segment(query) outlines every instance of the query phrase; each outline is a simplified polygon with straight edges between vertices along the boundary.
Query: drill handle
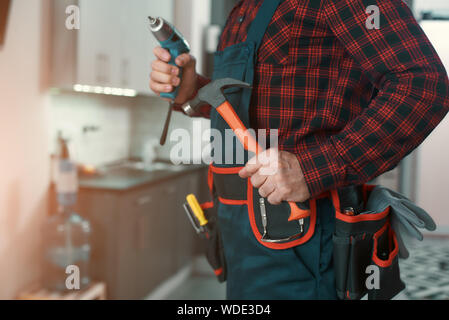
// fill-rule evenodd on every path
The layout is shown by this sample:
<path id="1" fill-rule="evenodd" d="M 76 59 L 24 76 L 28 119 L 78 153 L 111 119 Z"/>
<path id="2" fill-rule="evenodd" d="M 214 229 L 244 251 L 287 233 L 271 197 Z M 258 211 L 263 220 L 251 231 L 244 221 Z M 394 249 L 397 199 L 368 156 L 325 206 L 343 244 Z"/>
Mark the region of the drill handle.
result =
<path id="1" fill-rule="evenodd" d="M 179 55 L 190 52 L 189 48 L 185 41 L 182 39 L 177 40 L 179 41 L 174 42 L 170 39 L 161 43 L 161 47 L 169 51 L 171 56 L 171 59 L 169 63 L 171 65 L 176 66 L 175 60 Z M 169 93 L 162 93 L 159 95 L 163 98 L 167 98 L 173 100 L 177 97 L 179 89 L 179 86 Z M 179 76 L 182 80 L 182 68 L 180 68 L 180 71 Z"/>

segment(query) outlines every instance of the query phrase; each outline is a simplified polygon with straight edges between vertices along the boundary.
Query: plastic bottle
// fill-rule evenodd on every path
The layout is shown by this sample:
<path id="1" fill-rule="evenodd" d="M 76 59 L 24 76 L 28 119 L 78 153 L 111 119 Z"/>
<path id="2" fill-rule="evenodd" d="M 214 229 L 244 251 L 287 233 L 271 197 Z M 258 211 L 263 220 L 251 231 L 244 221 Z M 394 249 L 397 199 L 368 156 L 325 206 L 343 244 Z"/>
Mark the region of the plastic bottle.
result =
<path id="1" fill-rule="evenodd" d="M 50 290 L 63 291 L 78 289 L 82 289 L 90 284 L 89 272 L 90 244 L 91 225 L 88 221 L 75 212 L 75 207 L 77 199 L 78 186 L 77 171 L 77 165 L 70 160 L 67 142 L 59 135 L 58 140 L 59 151 L 55 163 L 55 188 L 57 196 L 57 202 L 58 206 L 57 213 L 50 216 L 44 226 L 45 263 L 44 274 L 44 286 Z"/>

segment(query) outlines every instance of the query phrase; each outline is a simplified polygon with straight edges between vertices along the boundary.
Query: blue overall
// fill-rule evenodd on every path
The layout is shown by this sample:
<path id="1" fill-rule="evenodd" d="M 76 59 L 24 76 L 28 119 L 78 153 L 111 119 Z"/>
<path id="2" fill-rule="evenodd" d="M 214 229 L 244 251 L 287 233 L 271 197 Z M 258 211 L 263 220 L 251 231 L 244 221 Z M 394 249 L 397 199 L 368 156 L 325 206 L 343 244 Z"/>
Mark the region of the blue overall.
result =
<path id="1" fill-rule="evenodd" d="M 317 201 L 317 213 L 315 231 L 310 240 L 303 244 L 289 249 L 277 250 L 268 248 L 259 243 L 252 232 L 248 215 L 248 207 L 244 205 L 232 205 L 219 203 L 218 210 L 218 221 L 223 242 L 226 261 L 227 275 L 227 299 L 233 299 L 337 299 L 335 285 L 335 280 L 332 259 L 333 248 L 332 239 L 335 221 L 335 210 L 330 199 L 324 198 Z M 253 84 L 256 56 L 265 32 L 281 0 L 265 0 L 258 12 L 256 19 L 252 22 L 246 41 L 229 47 L 216 53 L 213 80 L 228 77 L 244 81 Z M 226 90 L 226 96 L 247 128 L 250 128 L 249 111 L 252 89 L 233 89 Z M 211 127 L 221 132 L 223 137 L 228 126 L 216 111 L 212 109 L 211 116 Z M 219 163 L 215 162 L 213 166 L 228 168 L 242 165 L 223 164 L 226 151 L 222 149 L 223 161 Z M 245 155 L 245 162 L 250 155 Z"/>

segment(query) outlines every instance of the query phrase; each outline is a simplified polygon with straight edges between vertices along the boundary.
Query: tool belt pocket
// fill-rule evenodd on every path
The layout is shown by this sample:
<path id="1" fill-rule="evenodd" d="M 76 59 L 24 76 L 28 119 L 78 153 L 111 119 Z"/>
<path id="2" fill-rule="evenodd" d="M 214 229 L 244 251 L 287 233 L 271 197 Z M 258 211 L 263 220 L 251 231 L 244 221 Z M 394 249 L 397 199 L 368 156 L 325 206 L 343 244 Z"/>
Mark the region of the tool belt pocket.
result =
<path id="1" fill-rule="evenodd" d="M 205 248 L 205 255 L 208 261 L 219 281 L 220 282 L 226 282 L 226 264 L 222 240 L 220 233 L 219 226 L 217 222 L 217 204 L 215 198 L 214 202 L 211 202 L 201 205 L 204 211 L 206 218 L 208 221 L 208 227 L 207 232 L 203 235 L 202 239 L 203 243 L 203 248 Z"/>
<path id="2" fill-rule="evenodd" d="M 379 269 L 379 281 L 376 288 L 371 288 L 368 292 L 368 300 L 387 300 L 392 298 L 405 288 L 405 284 L 400 280 L 400 272 L 398 260 L 398 245 L 396 236 L 390 224 L 388 223 L 372 237 L 374 241 L 373 246 L 372 263 Z"/>
<path id="3" fill-rule="evenodd" d="M 288 203 L 283 203 L 279 205 L 272 205 L 265 199 L 261 197 L 257 189 L 252 186 L 250 179 L 243 179 L 239 177 L 238 172 L 243 168 L 239 167 L 220 167 L 210 166 L 210 180 L 218 196 L 219 201 L 225 205 L 246 205 L 248 209 L 248 216 L 252 232 L 254 236 L 260 244 L 270 249 L 280 250 L 287 249 L 306 243 L 313 235 L 315 230 L 316 216 L 316 200 L 310 200 L 310 207 L 304 209 L 304 218 L 290 221 L 291 213 L 291 209 Z"/>
<path id="4" fill-rule="evenodd" d="M 368 294 L 368 299 L 373 300 L 391 299 L 406 287 L 400 278 L 398 259 L 398 247 L 395 233 L 390 225 L 390 206 L 382 212 L 369 212 L 362 210 L 358 215 L 352 216 L 342 212 L 338 193 L 333 191 L 332 196 L 336 214 L 335 232 L 333 238 L 334 249 L 333 254 L 337 294 L 340 299 L 349 300 L 357 300 Z M 362 189 L 364 205 L 365 205 L 374 186 L 364 185 Z"/>

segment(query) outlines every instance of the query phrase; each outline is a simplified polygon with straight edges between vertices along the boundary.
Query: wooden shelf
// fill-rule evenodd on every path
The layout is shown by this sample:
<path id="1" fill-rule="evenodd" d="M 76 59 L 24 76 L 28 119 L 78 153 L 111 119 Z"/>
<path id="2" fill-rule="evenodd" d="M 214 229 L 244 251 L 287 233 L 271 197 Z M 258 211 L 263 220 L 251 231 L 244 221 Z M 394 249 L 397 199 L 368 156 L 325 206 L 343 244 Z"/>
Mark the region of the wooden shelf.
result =
<path id="1" fill-rule="evenodd" d="M 70 292 L 64 293 L 52 292 L 48 290 L 44 289 L 38 289 L 25 292 L 19 295 L 18 300 L 106 300 L 106 287 L 105 283 L 92 283 L 89 287 L 83 290 L 77 290 Z"/>

